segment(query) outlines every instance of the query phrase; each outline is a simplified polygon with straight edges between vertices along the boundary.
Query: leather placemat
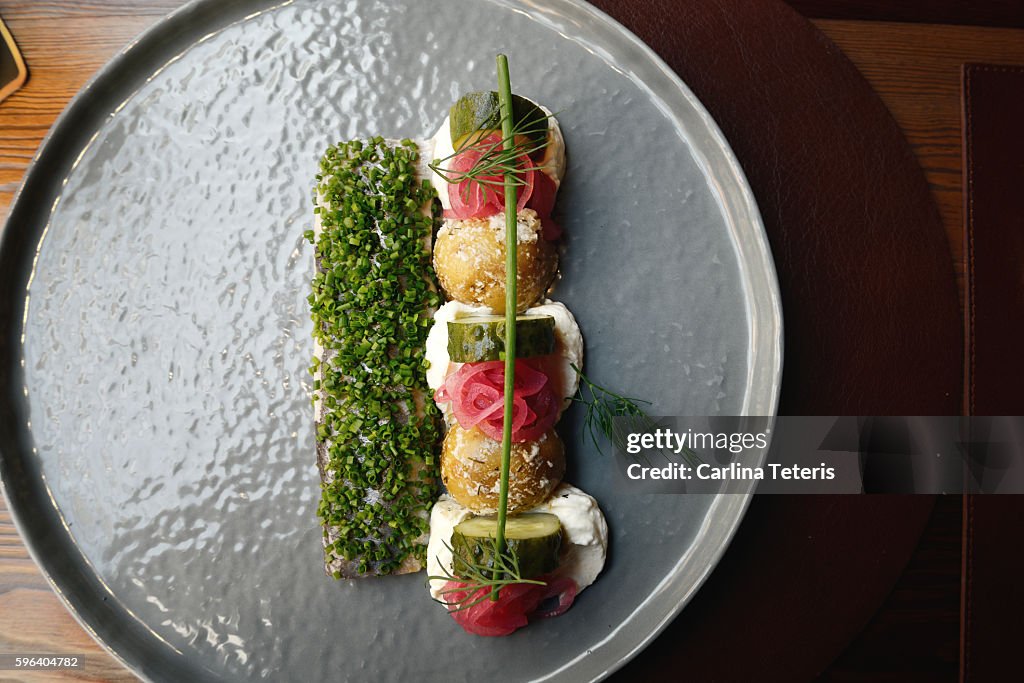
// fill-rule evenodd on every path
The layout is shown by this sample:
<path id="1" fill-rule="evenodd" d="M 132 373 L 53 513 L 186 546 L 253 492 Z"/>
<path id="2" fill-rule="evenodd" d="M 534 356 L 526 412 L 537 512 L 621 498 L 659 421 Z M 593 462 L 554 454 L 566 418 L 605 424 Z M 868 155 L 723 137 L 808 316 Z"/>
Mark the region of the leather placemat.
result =
<path id="1" fill-rule="evenodd" d="M 1021 351 L 1024 334 L 1024 98 L 1024 67 L 980 65 L 964 66 L 962 85 L 964 140 L 965 233 L 968 268 L 966 324 L 968 335 L 966 372 L 970 413 L 976 415 L 1024 415 L 1024 395 L 1020 387 L 1024 372 L 1024 355 Z M 965 496 L 964 523 L 962 638 L 961 666 L 964 682 L 1004 680 L 1010 672 L 1019 677 L 1019 645 L 1021 609 L 1024 604 L 1024 548 L 1019 541 L 1024 535 L 1024 496 Z"/>
<path id="2" fill-rule="evenodd" d="M 967 367 L 969 410 L 972 415 L 1024 415 L 1024 392 L 1020 389 L 1024 375 L 1024 181 L 1024 67 L 965 65 L 962 78 L 964 139 L 964 207 L 968 281 L 967 286 L 967 325 L 969 337 Z"/>
<path id="3" fill-rule="evenodd" d="M 961 680 L 967 683 L 1019 680 L 1021 676 L 1020 649 L 1022 610 L 1024 606 L 1024 548 L 1020 545 L 1024 532 L 1024 501 L 1020 495 L 967 495 L 965 499 L 963 540 L 964 544 L 962 577 L 963 583 L 961 618 Z"/>
<path id="4" fill-rule="evenodd" d="M 780 412 L 789 414 L 900 415 L 958 414 L 961 400 L 961 328 L 951 256 L 940 220 L 917 162 L 888 111 L 856 69 L 825 36 L 782 2 L 593 0 L 595 4 L 626 25 L 665 59 L 709 109 L 741 162 L 760 207 L 778 271 L 784 311 L 786 353 Z M 873 614 L 906 564 L 934 503 L 930 497 L 774 497 L 756 497 L 732 545 L 704 588 L 660 638 L 612 680 L 685 676 L 693 680 L 807 680 L 827 666 Z"/>
<path id="5" fill-rule="evenodd" d="M 1024 3 L 1019 0 L 972 0 L 968 2 L 961 0 L 786 0 L 788 4 L 805 16 L 815 18 L 848 19 L 878 21 L 951 24 L 1005 27 L 1024 27 Z"/>

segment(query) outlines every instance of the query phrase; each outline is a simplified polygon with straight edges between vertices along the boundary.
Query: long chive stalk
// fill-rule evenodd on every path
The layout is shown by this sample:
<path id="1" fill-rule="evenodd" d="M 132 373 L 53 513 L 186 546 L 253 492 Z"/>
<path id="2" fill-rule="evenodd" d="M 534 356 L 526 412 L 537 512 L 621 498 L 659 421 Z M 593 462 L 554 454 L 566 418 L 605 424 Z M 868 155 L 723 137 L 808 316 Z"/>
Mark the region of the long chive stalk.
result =
<path id="1" fill-rule="evenodd" d="M 496 545 L 499 554 L 504 552 L 511 451 L 511 431 L 513 420 L 515 363 L 516 353 L 517 269 L 517 191 L 515 174 L 505 171 L 504 176 L 504 189 L 506 232 L 506 280 L 504 410 L 499 498 L 497 515 Z M 497 57 L 498 93 L 504 150 L 511 150 L 514 146 L 512 95 L 507 57 L 500 53 Z M 496 585 L 491 592 L 491 600 L 497 600 L 499 589 Z"/>

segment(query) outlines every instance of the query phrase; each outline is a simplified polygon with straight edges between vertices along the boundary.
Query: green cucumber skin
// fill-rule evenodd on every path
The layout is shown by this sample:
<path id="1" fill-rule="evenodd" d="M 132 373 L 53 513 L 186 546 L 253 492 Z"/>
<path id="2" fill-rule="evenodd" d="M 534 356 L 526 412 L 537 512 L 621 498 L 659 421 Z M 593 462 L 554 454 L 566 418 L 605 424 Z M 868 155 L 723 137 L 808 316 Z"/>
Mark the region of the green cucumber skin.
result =
<path id="1" fill-rule="evenodd" d="M 560 525 L 556 532 L 540 537 L 526 538 L 505 537 L 507 552 L 515 555 L 519 564 L 520 578 L 528 579 L 537 577 L 554 570 L 558 565 L 558 559 L 562 541 L 562 533 Z M 452 533 L 451 544 L 453 551 L 453 571 L 456 576 L 463 575 L 466 569 L 463 557 L 478 567 L 494 568 L 494 548 L 492 535 L 478 536 L 464 534 L 456 528 Z M 517 517 L 509 517 L 510 522 Z"/>
<path id="2" fill-rule="evenodd" d="M 505 345 L 505 320 L 482 321 L 477 319 L 448 321 L 448 352 L 450 361 L 459 363 L 492 361 L 504 359 Z M 516 356 L 521 359 L 548 355 L 555 352 L 554 318 L 546 316 L 520 316 L 517 321 L 516 334 Z"/>
<path id="3" fill-rule="evenodd" d="M 465 136 L 481 130 L 491 130 L 500 131 L 500 110 L 497 91 L 477 91 L 463 94 L 450 108 L 450 134 L 453 144 Z M 535 143 L 543 143 L 547 136 L 548 128 L 547 117 L 539 107 L 530 101 L 518 95 L 513 94 L 513 117 L 516 124 L 524 123 L 525 128 L 524 133 Z"/>

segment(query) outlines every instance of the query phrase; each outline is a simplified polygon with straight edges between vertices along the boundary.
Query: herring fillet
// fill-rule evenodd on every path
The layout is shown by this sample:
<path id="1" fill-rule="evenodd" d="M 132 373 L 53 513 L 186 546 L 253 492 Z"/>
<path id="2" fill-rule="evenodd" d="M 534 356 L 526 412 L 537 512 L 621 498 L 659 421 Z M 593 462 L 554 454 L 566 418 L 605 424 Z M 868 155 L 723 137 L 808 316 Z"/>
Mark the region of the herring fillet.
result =
<path id="1" fill-rule="evenodd" d="M 365 573 L 357 572 L 358 560 L 346 560 L 335 555 L 326 549 L 340 537 L 338 528 L 325 523 L 322 544 L 325 550 L 325 572 L 329 575 L 339 574 L 345 578 L 358 578 L 383 575 L 373 566 Z M 428 167 L 434 147 L 430 141 L 415 140 L 418 151 L 415 178 L 420 183 L 431 178 L 432 171 Z M 326 483 L 333 481 L 335 475 L 329 466 L 331 440 L 316 438 L 317 467 L 322 481 Z M 325 348 L 314 335 L 314 357 L 320 361 L 313 377 L 322 388 L 325 369 L 336 352 Z M 425 564 L 411 554 L 404 558 L 398 568 L 388 573 L 399 574 L 412 573 L 422 570 Z M 424 417 L 426 402 L 432 399 L 421 390 L 413 387 L 410 391 L 413 402 L 412 410 L 417 417 Z M 325 390 L 316 389 L 317 399 L 314 403 L 315 432 L 323 423 Z M 315 187 L 315 205 L 324 211 L 332 208 L 321 188 L 329 178 L 325 177 Z M 314 215 L 314 244 L 318 243 L 323 232 L 321 213 L 317 211 Z M 420 206 L 420 214 L 432 215 L 434 199 Z M 424 238 L 424 247 L 429 255 L 432 246 L 432 232 Z M 426 546 L 429 534 L 425 533 L 416 539 L 415 544 Z M 366 500 L 379 498 L 379 490 L 367 490 Z M 396 139 L 385 139 L 384 143 L 392 148 L 401 143 Z M 314 274 L 324 270 L 318 257 L 314 264 Z M 418 475 L 423 466 L 415 464 L 411 475 Z M 423 315 L 433 316 L 434 308 L 423 308 Z M 429 520 L 429 512 L 417 511 L 417 516 Z M 402 412 L 409 412 L 409 406 L 399 406 Z M 424 448 L 435 448 L 436 444 L 425 444 Z M 428 280 L 431 289 L 437 290 L 433 283 Z M 381 305 L 385 307 L 389 303 L 382 300 Z M 431 482 L 436 487 L 436 479 Z"/>

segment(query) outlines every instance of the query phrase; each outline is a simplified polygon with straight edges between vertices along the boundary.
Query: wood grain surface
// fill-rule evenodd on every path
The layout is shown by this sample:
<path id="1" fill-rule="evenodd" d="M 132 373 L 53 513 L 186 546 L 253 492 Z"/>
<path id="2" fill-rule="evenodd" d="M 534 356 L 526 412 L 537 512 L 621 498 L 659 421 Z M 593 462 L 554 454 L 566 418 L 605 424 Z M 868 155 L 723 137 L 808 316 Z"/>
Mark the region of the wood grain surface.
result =
<path id="1" fill-rule="evenodd" d="M 950 240 L 953 262 L 962 283 L 962 220 L 959 67 L 965 61 L 1024 63 L 1024 30 L 830 20 L 815 22 L 854 61 L 883 98 L 907 136 L 928 178 Z M 25 87 L 0 105 L 0 220 L 6 217 L 8 206 L 32 157 L 53 121 L 71 98 L 108 59 L 145 28 L 182 3 L 176 0 L 0 0 L 0 11 L 25 56 L 31 76 Z M 64 608 L 37 569 L 20 540 L 4 504 L 0 500 L 0 653 L 59 653 L 87 655 L 85 669 L 56 672 L 26 672 L 0 671 L 0 681 L 127 681 L 135 678 L 90 638 Z M 913 622 L 935 595 L 914 598 L 912 593 L 896 595 L 895 610 L 906 610 Z M 870 676 L 872 664 L 859 661 L 851 664 L 859 673 Z M 927 548 L 922 572 L 927 573 Z"/>
<path id="2" fill-rule="evenodd" d="M 0 0 L 0 13 L 15 39 L 29 69 L 29 80 L 22 89 L 0 104 L 0 220 L 6 219 L 7 210 L 26 168 L 53 122 L 74 94 L 85 85 L 96 71 L 143 30 L 183 3 L 179 0 L 96 0 L 81 2 L 73 0 Z"/>
<path id="3" fill-rule="evenodd" d="M 899 124 L 924 170 L 947 232 L 956 270 L 963 309 L 964 277 L 960 77 L 961 64 L 968 62 L 1024 64 L 1024 29 L 985 28 L 919 24 L 819 20 L 814 23 L 838 45 L 857 66 L 879 94 Z"/>

